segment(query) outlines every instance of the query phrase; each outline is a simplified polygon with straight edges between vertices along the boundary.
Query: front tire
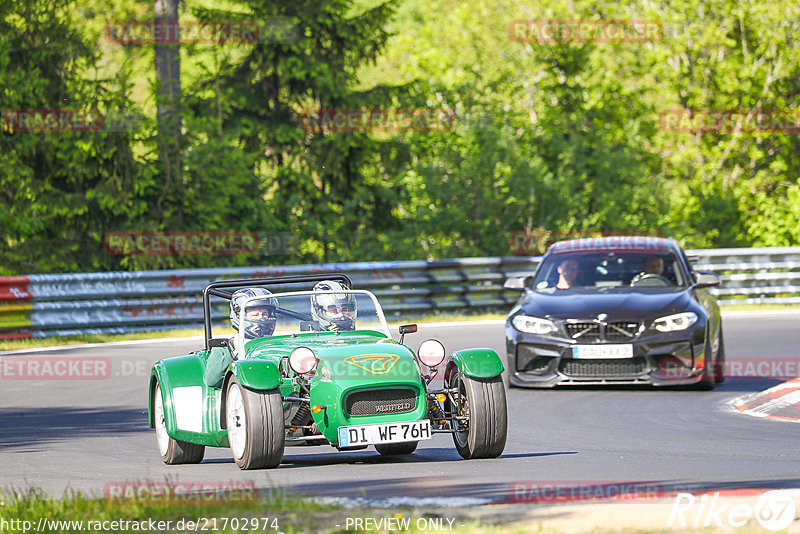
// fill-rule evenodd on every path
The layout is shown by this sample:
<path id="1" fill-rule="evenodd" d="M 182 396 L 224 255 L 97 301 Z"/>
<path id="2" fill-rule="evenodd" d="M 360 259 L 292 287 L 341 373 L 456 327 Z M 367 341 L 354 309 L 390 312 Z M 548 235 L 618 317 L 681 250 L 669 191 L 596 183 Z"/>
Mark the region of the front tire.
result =
<path id="1" fill-rule="evenodd" d="M 702 376 L 699 382 L 695 383 L 693 389 L 701 391 L 710 391 L 714 389 L 717 382 L 721 382 L 723 380 L 718 380 L 717 375 L 719 368 L 719 360 L 722 353 L 718 352 L 717 358 L 713 358 L 713 353 L 710 340 L 706 342 L 705 353 L 705 363 Z"/>
<path id="2" fill-rule="evenodd" d="M 412 442 L 393 443 L 385 444 L 379 444 L 375 445 L 376 451 L 382 455 L 386 456 L 401 455 L 405 455 L 413 453 L 416 449 L 418 445 L 417 441 Z"/>
<path id="3" fill-rule="evenodd" d="M 156 382 L 153 399 L 153 405 L 154 423 L 158 448 L 164 463 L 169 465 L 184 464 L 193 464 L 200 463 L 204 457 L 204 445 L 201 445 L 174 439 L 167 434 L 163 401 L 160 389 L 160 385 Z"/>
<path id="4" fill-rule="evenodd" d="M 448 401 L 450 412 L 467 418 L 467 424 L 457 423 L 457 431 L 452 435 L 457 450 L 464 459 L 491 458 L 497 457 L 504 451 L 507 435 L 507 409 L 504 385 L 501 376 L 490 378 L 475 378 L 456 373 L 449 387 L 458 389 L 457 403 L 454 405 Z"/>
<path id="5" fill-rule="evenodd" d="M 278 467 L 283 457 L 285 430 L 283 416 L 282 398 L 278 388 L 263 392 L 250 390 L 240 385 L 236 378 L 232 377 L 226 390 L 226 425 L 230 447 L 237 466 L 244 470 Z"/>

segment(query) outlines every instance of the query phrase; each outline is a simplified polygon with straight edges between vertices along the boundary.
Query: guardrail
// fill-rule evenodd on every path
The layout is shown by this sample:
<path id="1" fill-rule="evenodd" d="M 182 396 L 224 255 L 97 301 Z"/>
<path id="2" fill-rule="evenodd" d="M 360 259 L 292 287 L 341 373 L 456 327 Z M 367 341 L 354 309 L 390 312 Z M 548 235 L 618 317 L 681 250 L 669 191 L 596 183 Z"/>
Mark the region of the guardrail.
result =
<path id="1" fill-rule="evenodd" d="M 389 317 L 410 311 L 467 310 L 508 310 L 520 295 L 502 288 L 505 278 L 532 273 L 541 257 L 504 257 L 499 258 L 470 258 L 434 261 L 369 262 L 263 267 L 62 274 L 0 277 L 0 339 L 129 332 L 201 327 L 203 318 L 201 292 L 204 286 L 215 280 L 309 274 L 342 271 L 349 275 L 357 288 L 369 289 L 376 293 Z M 723 286 L 711 290 L 720 297 L 721 305 L 736 303 L 800 303 L 800 247 L 688 250 L 697 270 L 711 270 L 722 274 Z M 227 309 L 217 305 L 212 311 L 215 322 L 227 318 Z"/>

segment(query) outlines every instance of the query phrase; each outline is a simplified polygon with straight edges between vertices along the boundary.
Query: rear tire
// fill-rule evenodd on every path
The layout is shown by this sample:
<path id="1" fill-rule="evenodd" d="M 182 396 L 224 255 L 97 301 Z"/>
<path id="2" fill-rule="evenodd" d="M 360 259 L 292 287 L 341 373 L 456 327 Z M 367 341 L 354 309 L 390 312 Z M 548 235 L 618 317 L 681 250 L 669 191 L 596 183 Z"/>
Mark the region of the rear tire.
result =
<path id="1" fill-rule="evenodd" d="M 236 464 L 244 470 L 267 468 L 275 468 L 280 464 L 283 457 L 285 431 L 283 415 L 282 397 L 278 388 L 263 392 L 250 390 L 240 385 L 236 378 L 232 377 L 226 389 L 226 425 L 230 447 Z"/>
<path id="2" fill-rule="evenodd" d="M 160 386 L 157 381 L 153 397 L 153 405 L 154 423 L 159 451 L 165 464 L 173 465 L 180 464 L 193 464 L 200 463 L 204 457 L 204 445 L 196 444 L 184 441 L 174 439 L 167 434 L 163 404 L 163 400 L 160 389 Z"/>
<path id="3" fill-rule="evenodd" d="M 457 415 L 466 416 L 469 424 L 462 431 L 453 433 L 453 439 L 457 450 L 464 459 L 495 458 L 503 452 L 507 436 L 507 409 L 504 385 L 501 376 L 490 378 L 473 378 L 456 372 L 449 387 L 458 389 L 458 403 L 455 407 L 448 401 L 448 411 L 455 411 Z"/>
<path id="4" fill-rule="evenodd" d="M 379 444 L 375 445 L 376 451 L 382 455 L 386 456 L 401 455 L 405 455 L 413 453 L 416 449 L 418 445 L 417 441 L 412 442 L 408 442 L 384 444 Z"/>

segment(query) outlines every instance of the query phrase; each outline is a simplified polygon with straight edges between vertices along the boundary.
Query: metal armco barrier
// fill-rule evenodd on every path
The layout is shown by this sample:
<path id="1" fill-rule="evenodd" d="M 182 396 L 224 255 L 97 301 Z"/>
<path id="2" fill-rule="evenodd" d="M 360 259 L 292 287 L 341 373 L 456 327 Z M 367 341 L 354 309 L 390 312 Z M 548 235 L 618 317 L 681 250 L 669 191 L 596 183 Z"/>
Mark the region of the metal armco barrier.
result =
<path id="1" fill-rule="evenodd" d="M 405 312 L 448 310 L 509 310 L 520 294 L 502 289 L 505 278 L 533 273 L 541 257 L 503 257 L 499 258 L 470 258 L 434 261 L 367 262 L 264 267 L 61 274 L 0 277 L 0 339 L 58 336 L 100 333 L 119 333 L 201 327 L 203 317 L 200 293 L 205 285 L 215 280 L 323 273 L 337 271 L 348 273 L 356 287 L 375 291 L 388 316 Z M 695 269 L 716 271 L 722 275 L 723 285 L 712 290 L 719 298 L 722 305 L 737 303 L 800 303 L 800 247 L 779 248 L 719 249 L 686 251 L 695 258 Z M 228 310 L 218 305 L 213 310 L 215 322 L 227 318 Z"/>

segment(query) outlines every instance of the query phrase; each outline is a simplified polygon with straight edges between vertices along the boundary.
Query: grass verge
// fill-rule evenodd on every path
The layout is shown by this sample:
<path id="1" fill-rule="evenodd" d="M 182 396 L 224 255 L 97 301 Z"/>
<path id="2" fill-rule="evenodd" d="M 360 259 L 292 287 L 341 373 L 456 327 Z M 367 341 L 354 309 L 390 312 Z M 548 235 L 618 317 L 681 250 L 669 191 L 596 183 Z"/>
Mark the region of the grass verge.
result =
<path id="1" fill-rule="evenodd" d="M 59 499 L 52 498 L 37 490 L 0 492 L 0 532 L 37 532 L 60 533 L 91 532 L 131 533 L 152 532 L 197 532 L 210 531 L 220 533 L 265 532 L 301 533 L 390 532 L 443 532 L 482 533 L 494 532 L 521 533 L 527 530 L 510 525 L 500 528 L 482 520 L 429 510 L 419 511 L 409 507 L 381 508 L 348 508 L 278 491 L 262 492 L 256 499 L 235 500 L 219 498 L 219 493 L 210 492 L 211 499 L 194 494 L 191 502 L 187 502 L 188 493 L 179 498 L 121 499 L 88 497 L 79 493 L 72 493 Z"/>

